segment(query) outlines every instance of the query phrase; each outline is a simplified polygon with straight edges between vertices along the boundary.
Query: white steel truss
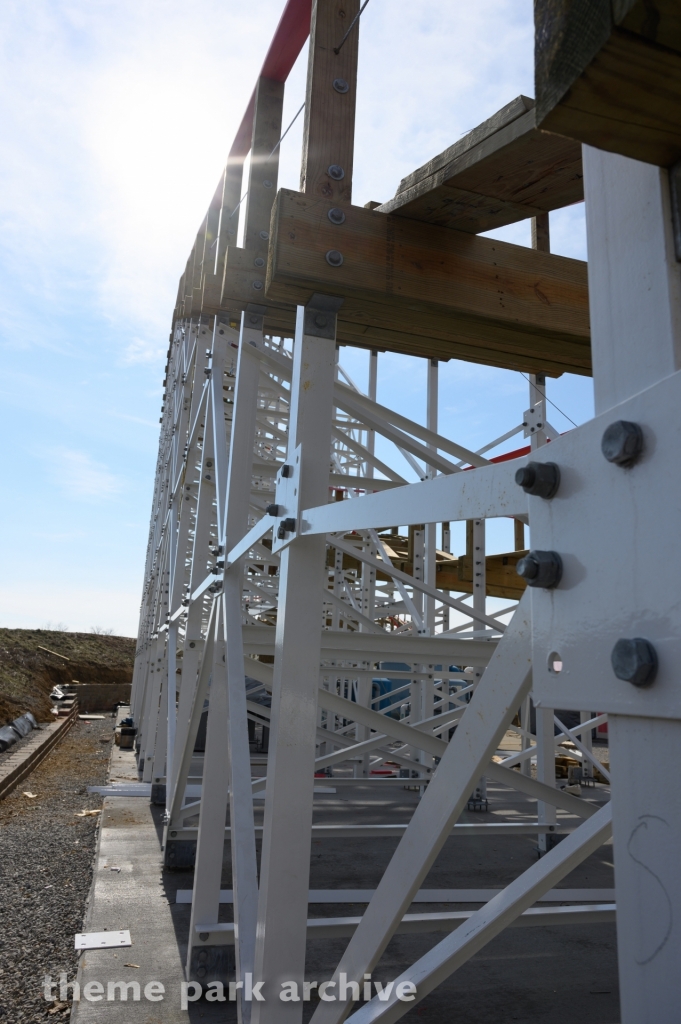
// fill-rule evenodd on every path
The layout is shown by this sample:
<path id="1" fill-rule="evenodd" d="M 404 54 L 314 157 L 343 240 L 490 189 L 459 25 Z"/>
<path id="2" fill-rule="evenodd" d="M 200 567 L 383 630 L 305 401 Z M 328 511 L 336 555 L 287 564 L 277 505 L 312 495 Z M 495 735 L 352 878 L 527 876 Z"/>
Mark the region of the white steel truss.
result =
<path id="1" fill-rule="evenodd" d="M 336 340 L 341 297 L 316 293 L 298 309 L 293 338 L 266 330 L 267 305 L 248 303 L 241 313 L 178 316 L 171 339 L 133 693 L 141 776 L 166 791 L 165 859 L 169 866 L 195 865 L 187 970 L 192 977 L 262 981 L 270 994 L 286 981 L 303 985 L 307 939 L 347 935 L 348 943 L 327 992 L 370 975 L 393 935 L 408 928 L 434 932 L 431 952 L 403 970 L 390 996 L 353 1008 L 351 995 L 320 1001 L 313 1024 L 395 1022 L 415 1004 L 398 998 L 399 983 L 413 982 L 420 1000 L 504 928 L 544 917 L 530 907 L 614 833 L 623 1022 L 672 1022 L 679 1005 L 678 877 L 669 873 L 681 838 L 680 795 L 652 782 L 675 759 L 679 747 L 677 559 L 671 531 L 679 488 L 671 461 L 678 448 L 681 283 L 673 249 L 667 176 L 656 168 L 589 148 L 584 149 L 596 419 L 560 437 L 547 421 L 544 378 L 533 374 L 524 420 L 478 452 L 438 433 L 437 359 L 421 360 L 429 408 L 425 427 L 376 401 L 380 356 L 372 350 L 367 395 L 349 378 Z M 469 827 L 475 835 L 536 834 L 542 857 L 474 913 L 418 916 L 407 913 L 448 835 Z M 311 837 L 399 835 L 396 850 L 361 919 L 308 920 Z M 367 780 L 387 762 L 421 789 L 421 798 L 408 824 L 366 826 L 349 819 L 330 825 L 313 824 L 315 777 L 351 763 L 354 779 Z M 484 522 L 511 517 L 539 557 L 559 552 L 562 575 L 498 612 L 490 609 Z M 610 721 L 614 802 L 601 808 L 556 786 L 555 754 L 566 741 L 585 781 L 608 774 L 592 752 L 591 731 Z M 536 822 L 470 826 L 457 822 L 472 794 L 482 801 L 487 777 L 537 800 Z M 655 688 L 634 687 L 614 675 L 609 660 L 614 641 L 643 633 L 658 652 Z M 606 428 L 621 421 L 640 424 L 645 447 L 640 463 L 626 468 L 605 461 L 599 444 Z M 438 584 L 450 553 L 449 523 L 468 522 L 473 578 L 458 591 Z M 264 86 L 257 94 L 251 165 L 276 185 L 276 123 L 258 134 L 259 106 L 274 102 Z M 238 991 L 240 1020 L 263 1024 L 301 1021 L 301 1003 L 248 1000 Z M 556 495 L 528 495 L 515 476 L 529 466 L 559 466 Z M 224 842 L 231 844 L 233 924 L 219 921 Z M 613 919 L 614 907 L 564 908 L 550 920 Z M 530 453 L 495 463 L 494 448 L 524 430 Z M 227 243 L 233 198 L 225 183 L 217 217 L 218 253 Z M 641 895 L 641 870 L 659 884 L 660 913 L 652 914 Z M 246 234 L 268 234 L 255 198 L 245 212 Z M 521 733 L 521 751 L 494 759 L 501 739 L 511 727 Z M 556 807 L 583 819 L 559 844 Z M 611 572 L 619 543 L 647 560 Z M 389 702 L 371 686 L 386 661 L 393 681 Z M 253 800 L 264 791 L 264 824 L 255 827 Z M 567 726 L 556 707 L 580 713 L 580 724 Z M 392 456 L 377 456 L 376 435 L 391 443 Z M 206 730 L 203 756 L 194 751 L 203 719 Z M 405 460 L 420 480 L 407 484 Z M 536 730 L 531 729 L 530 696 L 536 708 Z M 255 839 L 263 840 L 259 871 Z"/>

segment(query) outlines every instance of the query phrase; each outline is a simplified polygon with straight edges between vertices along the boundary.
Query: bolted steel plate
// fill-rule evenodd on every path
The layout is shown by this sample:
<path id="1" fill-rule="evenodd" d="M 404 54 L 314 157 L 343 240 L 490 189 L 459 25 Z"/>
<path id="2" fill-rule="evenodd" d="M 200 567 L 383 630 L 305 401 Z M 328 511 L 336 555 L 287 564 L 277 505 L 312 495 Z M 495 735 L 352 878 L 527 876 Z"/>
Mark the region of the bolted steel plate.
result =
<path id="1" fill-rule="evenodd" d="M 681 373 L 676 373 L 533 453 L 534 460 L 555 462 L 560 468 L 560 487 L 551 501 L 529 496 L 531 548 L 559 552 L 563 566 L 562 580 L 552 591 L 536 588 L 531 592 L 533 628 L 533 684 L 535 701 L 546 707 L 660 717 L 681 717 Z M 616 676 L 611 655 L 618 641 L 642 637 L 652 645 L 659 664 L 650 686 L 638 686 Z M 618 419 L 641 425 L 644 449 L 636 462 L 627 468 L 608 461 L 600 448 L 605 430 Z"/>

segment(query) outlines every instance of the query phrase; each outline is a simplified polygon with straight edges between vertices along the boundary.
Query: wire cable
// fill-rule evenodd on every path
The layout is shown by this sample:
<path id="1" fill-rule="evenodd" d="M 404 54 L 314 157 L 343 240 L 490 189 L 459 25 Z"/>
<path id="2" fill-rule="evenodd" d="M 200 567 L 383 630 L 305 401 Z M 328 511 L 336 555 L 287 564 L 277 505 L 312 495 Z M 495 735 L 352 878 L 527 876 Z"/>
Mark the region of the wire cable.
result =
<path id="1" fill-rule="evenodd" d="M 304 101 L 303 103 L 297 112 L 287 128 L 269 155 L 268 160 L 272 157 L 288 133 L 300 114 L 306 105 Z"/>
<path id="2" fill-rule="evenodd" d="M 355 25 L 358 21 L 369 2 L 369 0 L 365 0 L 358 13 L 353 20 L 338 46 L 334 48 L 333 52 L 337 55 L 339 54 L 341 49 Z"/>
<path id="3" fill-rule="evenodd" d="M 526 375 L 522 371 L 518 371 L 523 378 L 537 391 L 537 393 L 553 406 L 557 411 L 575 427 L 579 426 L 566 414 L 547 396 L 541 393 L 538 387 L 532 383 Z"/>

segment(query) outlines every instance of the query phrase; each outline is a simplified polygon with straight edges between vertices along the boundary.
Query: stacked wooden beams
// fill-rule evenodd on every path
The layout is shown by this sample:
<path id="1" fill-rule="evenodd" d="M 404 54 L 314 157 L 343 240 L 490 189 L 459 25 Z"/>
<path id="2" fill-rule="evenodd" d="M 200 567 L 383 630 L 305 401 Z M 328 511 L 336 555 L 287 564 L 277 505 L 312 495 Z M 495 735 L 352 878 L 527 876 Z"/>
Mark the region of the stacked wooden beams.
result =
<path id="1" fill-rule="evenodd" d="M 526 587 L 526 581 L 516 573 L 517 562 L 528 553 L 525 549 L 486 556 L 486 592 L 488 596 L 519 601 Z M 436 553 L 436 576 L 435 585 L 439 590 L 469 594 L 473 594 L 473 555 L 469 552 L 458 557 L 438 549 Z M 382 538 L 386 552 L 395 568 L 409 575 L 413 575 L 413 563 L 409 549 L 409 539 L 401 534 Z M 362 562 L 345 553 L 343 557 L 343 570 L 361 572 Z M 327 550 L 327 567 L 333 568 L 335 564 L 335 555 L 333 547 L 329 546 Z M 377 580 L 388 582 L 391 578 L 388 573 L 377 570 Z M 354 540 L 349 535 L 346 540 Z"/>
<path id="2" fill-rule="evenodd" d="M 572 140 L 537 130 L 534 100 L 519 96 L 452 146 L 401 181 L 395 198 L 377 207 L 380 212 L 389 213 L 467 232 L 479 233 L 564 207 L 583 200 L 581 146 Z"/>
<path id="3" fill-rule="evenodd" d="M 681 7 L 677 0 L 535 0 L 535 65 L 538 126 L 600 148 L 667 168 L 681 159 Z"/>
<path id="4" fill-rule="evenodd" d="M 353 206 L 343 207 L 344 222 L 336 225 L 329 216 L 334 205 L 282 189 L 273 208 L 266 291 L 269 303 L 306 303 L 315 291 L 345 298 L 339 314 L 339 340 L 397 350 L 406 343 L 419 355 L 441 358 L 457 357 L 511 368 L 530 369 L 556 374 L 566 371 L 590 373 L 589 321 L 586 264 L 503 242 Z"/>

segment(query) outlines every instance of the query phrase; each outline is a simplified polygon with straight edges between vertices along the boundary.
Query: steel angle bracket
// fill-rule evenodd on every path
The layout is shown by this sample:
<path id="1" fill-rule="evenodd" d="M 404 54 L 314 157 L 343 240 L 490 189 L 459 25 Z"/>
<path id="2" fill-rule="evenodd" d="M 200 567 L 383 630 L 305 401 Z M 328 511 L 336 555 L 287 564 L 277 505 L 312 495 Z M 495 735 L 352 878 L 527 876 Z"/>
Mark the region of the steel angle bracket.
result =
<path id="1" fill-rule="evenodd" d="M 286 462 L 280 468 L 276 477 L 275 488 L 277 511 L 277 522 L 273 530 L 273 539 L 272 548 L 273 554 L 281 551 L 297 538 L 300 532 L 300 511 L 302 456 L 302 445 L 298 445 L 293 453 L 292 457 L 288 456 Z"/>
<path id="2" fill-rule="evenodd" d="M 681 372 L 677 372 L 533 453 L 534 460 L 557 463 L 561 482 L 553 498 L 528 497 L 532 548 L 541 554 L 557 552 L 562 562 L 562 577 L 553 589 L 532 588 L 533 697 L 538 706 L 638 716 L 681 719 L 681 545 L 678 538 L 681 519 L 681 476 L 678 471 L 681 439 Z"/>

